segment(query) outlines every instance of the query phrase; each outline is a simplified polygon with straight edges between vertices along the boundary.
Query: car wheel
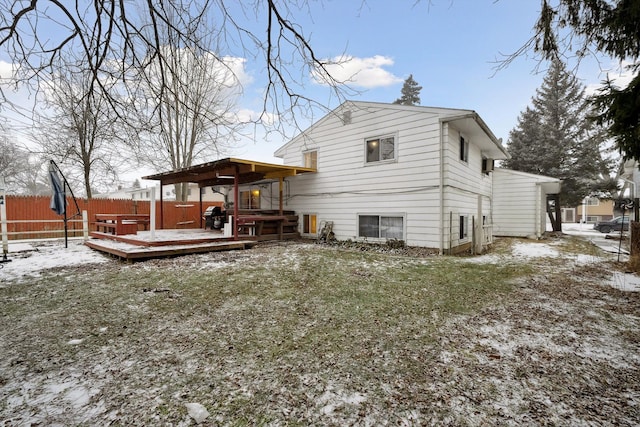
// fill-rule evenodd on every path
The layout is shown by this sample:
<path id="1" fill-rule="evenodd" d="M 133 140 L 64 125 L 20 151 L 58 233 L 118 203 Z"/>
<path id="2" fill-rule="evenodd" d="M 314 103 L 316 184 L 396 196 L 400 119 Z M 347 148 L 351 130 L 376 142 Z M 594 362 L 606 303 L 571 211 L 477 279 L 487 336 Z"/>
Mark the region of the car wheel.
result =
<path id="1" fill-rule="evenodd" d="M 607 226 L 600 228 L 600 232 L 605 233 L 609 233 L 611 232 L 611 228 Z"/>

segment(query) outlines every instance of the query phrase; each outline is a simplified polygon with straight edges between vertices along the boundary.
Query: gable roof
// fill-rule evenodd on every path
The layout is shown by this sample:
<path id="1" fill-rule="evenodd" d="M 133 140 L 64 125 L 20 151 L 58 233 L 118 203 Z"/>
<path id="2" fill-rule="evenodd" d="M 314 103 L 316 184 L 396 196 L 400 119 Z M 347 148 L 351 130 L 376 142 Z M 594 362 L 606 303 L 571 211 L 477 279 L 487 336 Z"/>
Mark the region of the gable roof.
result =
<path id="1" fill-rule="evenodd" d="M 277 157 L 283 157 L 287 148 L 299 138 L 304 135 L 311 132 L 328 120 L 334 117 L 338 117 L 342 121 L 342 112 L 346 110 L 365 110 L 369 108 L 419 112 L 435 114 L 439 116 L 441 123 L 451 123 L 480 142 L 481 149 L 495 159 L 505 159 L 509 157 L 508 153 L 502 145 L 501 141 L 496 137 L 487 125 L 474 110 L 446 108 L 445 107 L 413 106 L 377 102 L 361 101 L 345 101 L 309 127 L 276 150 L 274 154 Z M 484 138 L 477 136 L 484 135 Z"/>

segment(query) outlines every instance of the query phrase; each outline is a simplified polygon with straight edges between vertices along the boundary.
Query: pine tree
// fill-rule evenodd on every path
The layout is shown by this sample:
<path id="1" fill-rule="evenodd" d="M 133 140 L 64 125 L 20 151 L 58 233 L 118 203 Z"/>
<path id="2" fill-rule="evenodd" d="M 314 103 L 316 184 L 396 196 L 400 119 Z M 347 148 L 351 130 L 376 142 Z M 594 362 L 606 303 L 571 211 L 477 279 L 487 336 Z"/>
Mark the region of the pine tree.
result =
<path id="1" fill-rule="evenodd" d="M 511 159 L 504 161 L 503 166 L 512 169 L 554 177 L 562 179 L 562 189 L 560 197 L 562 205 L 572 207 L 580 204 L 583 198 L 598 188 L 598 184 L 606 180 L 609 175 L 609 162 L 602 158 L 601 149 L 606 141 L 605 131 L 589 118 L 593 112 L 584 88 L 577 79 L 568 72 L 562 62 L 557 60 L 552 62 L 548 72 L 532 100 L 532 106 L 527 108 L 519 117 L 517 127 L 510 132 L 508 146 Z"/>
<path id="2" fill-rule="evenodd" d="M 420 91 L 422 90 L 422 86 L 419 86 L 417 82 L 413 78 L 412 73 L 404 82 L 403 86 L 401 90 L 401 97 L 393 102 L 394 104 L 409 105 L 419 105 L 420 101 Z"/>
<path id="3" fill-rule="evenodd" d="M 589 54 L 604 54 L 621 62 L 630 61 L 628 69 L 634 77 L 626 87 L 619 87 L 608 79 L 594 99 L 596 109 L 594 116 L 600 124 L 609 126 L 608 131 L 615 141 L 619 150 L 625 159 L 634 159 L 640 161 L 640 60 L 640 0 L 617 0 L 613 1 L 601 0 L 542 0 L 539 18 L 535 28 L 534 38 L 527 44 L 534 46 L 536 51 L 542 52 L 546 59 L 575 56 L 581 58 Z"/>

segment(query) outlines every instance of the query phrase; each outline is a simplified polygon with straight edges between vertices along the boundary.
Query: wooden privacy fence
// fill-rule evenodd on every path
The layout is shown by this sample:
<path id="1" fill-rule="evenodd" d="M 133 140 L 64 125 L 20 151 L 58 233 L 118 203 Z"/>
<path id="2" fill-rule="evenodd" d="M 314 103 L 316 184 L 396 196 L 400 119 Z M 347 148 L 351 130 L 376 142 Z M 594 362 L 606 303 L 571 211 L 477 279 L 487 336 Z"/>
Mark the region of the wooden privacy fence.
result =
<path id="1" fill-rule="evenodd" d="M 11 240 L 62 237 L 64 230 L 63 217 L 55 213 L 50 207 L 51 196 L 15 196 L 7 195 L 5 200 L 7 221 L 8 238 Z M 164 225 L 160 225 L 160 202 L 156 200 L 156 227 L 168 229 L 185 228 L 202 228 L 204 224 L 200 210 L 199 202 L 184 202 L 164 201 Z M 92 223 L 96 214 L 150 214 L 150 201 L 121 199 L 77 199 L 80 211 L 87 210 L 89 223 L 89 229 L 94 230 Z M 71 218 L 76 212 L 76 207 L 72 197 L 67 197 L 67 206 L 68 228 L 70 237 L 82 236 L 82 215 Z M 219 202 L 203 202 L 203 211 L 207 206 L 223 204 Z"/>

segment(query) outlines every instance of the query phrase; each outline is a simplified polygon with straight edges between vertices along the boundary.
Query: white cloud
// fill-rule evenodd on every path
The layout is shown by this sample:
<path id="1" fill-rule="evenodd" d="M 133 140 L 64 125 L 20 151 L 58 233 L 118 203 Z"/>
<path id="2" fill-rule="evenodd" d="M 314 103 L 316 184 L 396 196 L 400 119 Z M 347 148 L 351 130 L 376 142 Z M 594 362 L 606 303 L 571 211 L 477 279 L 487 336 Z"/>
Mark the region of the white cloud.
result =
<path id="1" fill-rule="evenodd" d="M 15 74 L 15 68 L 13 64 L 5 61 L 0 60 L 0 82 L 6 82 L 13 78 Z"/>
<path id="2" fill-rule="evenodd" d="M 620 88 L 625 88 L 630 83 L 634 76 L 634 72 L 629 68 L 633 63 L 624 60 L 622 63 L 618 63 L 612 64 L 610 68 L 603 70 L 600 74 L 598 83 L 591 83 L 586 86 L 586 94 L 589 96 L 597 94 L 597 90 L 602 87 L 602 82 L 608 78 L 612 81 L 614 85 Z"/>
<path id="3" fill-rule="evenodd" d="M 244 108 L 239 110 L 235 113 L 235 118 L 234 122 L 243 123 L 248 123 L 252 122 L 257 123 L 261 123 L 267 125 L 273 125 L 278 121 L 279 117 L 277 114 L 274 114 L 265 112 L 261 112 L 249 109 Z"/>
<path id="4" fill-rule="evenodd" d="M 389 86 L 402 82 L 403 79 L 394 75 L 390 72 L 384 69 L 385 66 L 390 66 L 394 64 L 393 59 L 379 55 L 366 58 L 361 58 L 350 56 L 341 56 L 332 58 L 326 66 L 327 70 L 334 79 L 352 86 L 371 88 Z M 317 83 L 326 84 L 326 82 L 315 72 L 313 78 Z"/>

